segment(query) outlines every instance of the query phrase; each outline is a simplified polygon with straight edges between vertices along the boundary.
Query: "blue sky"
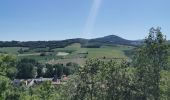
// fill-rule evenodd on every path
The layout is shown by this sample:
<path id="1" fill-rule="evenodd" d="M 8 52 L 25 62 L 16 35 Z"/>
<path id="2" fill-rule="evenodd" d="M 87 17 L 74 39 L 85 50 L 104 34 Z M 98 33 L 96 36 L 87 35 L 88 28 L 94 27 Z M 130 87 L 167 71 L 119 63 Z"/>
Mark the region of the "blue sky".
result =
<path id="1" fill-rule="evenodd" d="M 117 35 L 127 39 L 133 39 L 131 40 L 142 39 L 147 35 L 148 31 L 151 27 L 155 27 L 159 26 L 162 27 L 162 32 L 166 35 L 169 40 L 170 38 L 170 5 L 170 0 L 0 0 L 0 40 L 19 40 L 23 41 L 32 40 L 59 40 L 71 38 L 89 38 L 100 37 L 108 35 Z"/>

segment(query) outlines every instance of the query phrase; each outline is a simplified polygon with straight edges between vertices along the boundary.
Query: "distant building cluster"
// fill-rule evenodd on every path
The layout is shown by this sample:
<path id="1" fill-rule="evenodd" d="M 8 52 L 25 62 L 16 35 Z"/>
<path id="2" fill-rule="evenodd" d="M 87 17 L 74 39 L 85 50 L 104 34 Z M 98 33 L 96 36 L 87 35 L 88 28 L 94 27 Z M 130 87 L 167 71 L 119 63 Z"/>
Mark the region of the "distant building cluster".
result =
<path id="1" fill-rule="evenodd" d="M 63 75 L 61 79 L 58 79 L 58 78 L 54 76 L 53 78 L 42 78 L 44 77 L 29 79 L 14 79 L 13 82 L 14 85 L 19 86 L 25 85 L 25 86 L 29 87 L 40 84 L 43 82 L 50 81 L 52 85 L 57 85 L 64 84 L 68 79 L 68 77 L 64 75 Z"/>

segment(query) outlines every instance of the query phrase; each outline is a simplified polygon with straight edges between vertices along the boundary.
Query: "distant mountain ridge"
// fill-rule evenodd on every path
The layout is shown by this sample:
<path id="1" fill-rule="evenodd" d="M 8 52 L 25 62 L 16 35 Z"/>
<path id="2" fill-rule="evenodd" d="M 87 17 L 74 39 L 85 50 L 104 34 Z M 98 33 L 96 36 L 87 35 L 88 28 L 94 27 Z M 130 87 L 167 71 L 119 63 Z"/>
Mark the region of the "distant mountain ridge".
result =
<path id="1" fill-rule="evenodd" d="M 98 38 L 90 39 L 77 38 L 73 39 L 69 39 L 58 41 L 29 41 L 25 42 L 15 41 L 0 41 L 0 47 L 24 47 L 41 48 L 47 47 L 52 48 L 62 48 L 71 44 L 76 43 L 80 43 L 82 47 L 87 47 L 92 48 L 97 47 L 95 48 L 105 45 L 122 45 L 137 46 L 142 43 L 139 39 L 139 41 L 128 40 L 115 35 L 111 35 L 102 37 Z"/>
<path id="2" fill-rule="evenodd" d="M 102 37 L 89 40 L 91 42 L 98 42 L 102 43 L 115 44 L 129 45 L 132 45 L 130 44 L 134 41 L 124 39 L 118 36 L 114 35 L 110 35 L 108 36 Z"/>

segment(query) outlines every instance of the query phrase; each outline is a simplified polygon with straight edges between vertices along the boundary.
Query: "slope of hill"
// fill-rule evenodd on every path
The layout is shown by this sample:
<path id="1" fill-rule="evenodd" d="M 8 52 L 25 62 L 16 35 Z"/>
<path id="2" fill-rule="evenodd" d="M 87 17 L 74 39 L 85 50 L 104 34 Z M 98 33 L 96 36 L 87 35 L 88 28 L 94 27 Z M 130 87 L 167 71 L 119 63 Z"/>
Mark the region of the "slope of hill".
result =
<path id="1" fill-rule="evenodd" d="M 94 42 L 106 43 L 117 44 L 130 44 L 131 42 L 132 41 L 128 40 L 122 38 L 115 35 L 111 35 L 103 37 L 100 38 L 92 39 L 89 41 Z"/>
<path id="2" fill-rule="evenodd" d="M 108 44 L 113 45 L 124 45 L 135 46 L 139 45 L 140 41 L 134 41 L 125 39 L 115 35 L 111 35 L 107 36 L 99 38 L 89 40 L 89 43 L 100 43 L 108 45 Z"/>

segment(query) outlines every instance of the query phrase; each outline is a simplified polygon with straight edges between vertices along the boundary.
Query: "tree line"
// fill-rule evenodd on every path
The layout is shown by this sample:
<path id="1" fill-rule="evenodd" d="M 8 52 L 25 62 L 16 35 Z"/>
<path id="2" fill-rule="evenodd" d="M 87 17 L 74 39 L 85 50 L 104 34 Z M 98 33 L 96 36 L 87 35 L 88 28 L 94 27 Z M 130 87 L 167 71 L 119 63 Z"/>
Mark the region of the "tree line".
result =
<path id="1" fill-rule="evenodd" d="M 45 78 L 53 78 L 54 76 L 58 76 L 56 77 L 61 78 L 63 74 L 67 76 L 74 73 L 75 68 L 73 68 L 79 65 L 72 63 L 67 63 L 66 65 L 60 64 L 53 64 L 55 65 L 49 64 L 42 64 L 37 61 L 33 59 L 24 58 L 18 61 L 17 61 L 15 57 L 8 55 L 1 55 L 1 64 L 0 62 L 1 68 L 1 74 L 5 73 L 6 76 L 11 79 L 28 79 L 44 77 Z"/>

